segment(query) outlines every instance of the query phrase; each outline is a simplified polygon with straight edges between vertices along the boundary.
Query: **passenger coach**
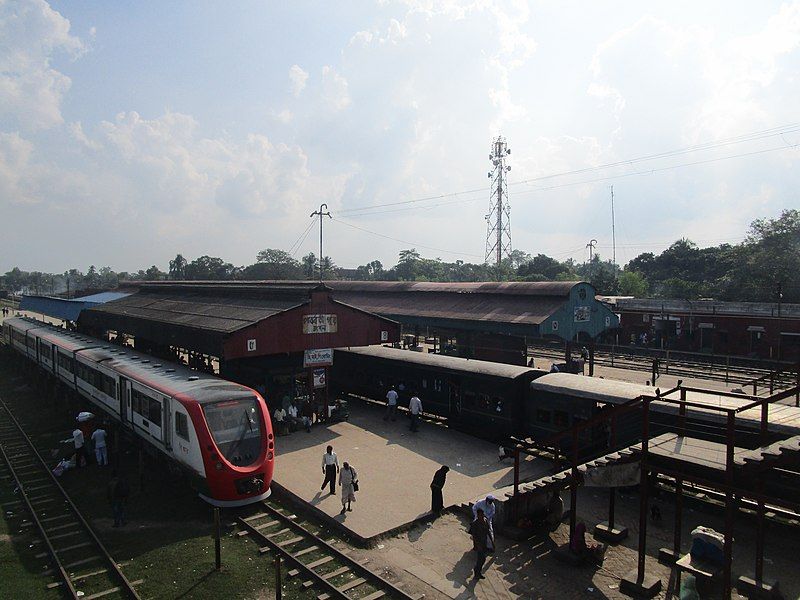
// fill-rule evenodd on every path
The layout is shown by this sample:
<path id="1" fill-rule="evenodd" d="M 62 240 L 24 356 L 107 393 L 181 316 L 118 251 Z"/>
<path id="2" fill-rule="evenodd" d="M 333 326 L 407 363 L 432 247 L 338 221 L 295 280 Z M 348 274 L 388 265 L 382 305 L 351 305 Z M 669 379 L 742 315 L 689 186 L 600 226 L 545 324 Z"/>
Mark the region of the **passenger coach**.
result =
<path id="1" fill-rule="evenodd" d="M 406 405 L 413 394 L 418 394 L 422 401 L 424 412 L 445 418 L 450 426 L 493 440 L 501 440 L 509 435 L 520 435 L 530 381 L 546 373 L 541 370 L 525 367 L 382 347 L 374 346 L 361 348 L 336 349 L 331 376 L 331 385 L 335 392 L 343 392 L 383 401 L 388 390 L 392 385 L 398 391 L 401 404 Z"/>
<path id="2" fill-rule="evenodd" d="M 263 398 L 252 389 L 127 349 L 112 346 L 100 340 L 69 332 L 25 318 L 10 318 L 3 322 L 3 342 L 39 366 L 41 372 L 53 378 L 111 416 L 125 430 L 142 440 L 150 451 L 165 456 L 187 473 L 203 499 L 216 506 L 239 506 L 269 497 L 274 464 L 274 439 L 268 409 Z"/>

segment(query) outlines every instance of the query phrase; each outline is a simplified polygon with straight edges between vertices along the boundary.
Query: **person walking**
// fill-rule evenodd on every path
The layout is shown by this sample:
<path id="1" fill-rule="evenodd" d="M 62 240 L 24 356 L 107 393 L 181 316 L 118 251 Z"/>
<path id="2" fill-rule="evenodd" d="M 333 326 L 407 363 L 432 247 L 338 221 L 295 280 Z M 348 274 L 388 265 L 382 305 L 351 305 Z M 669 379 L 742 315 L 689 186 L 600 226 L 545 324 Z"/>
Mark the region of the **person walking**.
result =
<path id="1" fill-rule="evenodd" d="M 340 469 L 339 466 L 338 458 L 331 445 L 328 445 L 322 459 L 322 470 L 325 477 L 320 489 L 321 490 L 325 488 L 326 484 L 330 483 L 330 495 L 334 495 L 335 493 L 336 476 Z"/>
<path id="2" fill-rule="evenodd" d="M 492 534 L 489 526 L 489 522 L 484 514 L 484 510 L 479 508 L 476 512 L 476 516 L 471 525 L 469 531 L 472 537 L 473 544 L 473 548 L 476 552 L 476 562 L 473 570 L 475 579 L 482 579 L 486 577 L 481 572 L 485 563 L 488 551 L 487 542 Z"/>
<path id="3" fill-rule="evenodd" d="M 108 499 L 112 506 L 112 510 L 114 518 L 114 523 L 113 527 L 119 527 L 126 524 L 126 505 L 129 494 L 129 486 L 127 480 L 124 475 L 118 475 L 117 471 L 114 471 L 107 487 L 107 493 Z"/>
<path id="4" fill-rule="evenodd" d="M 473 514 L 474 518 L 477 518 L 478 512 L 482 512 L 488 522 L 489 532 L 486 544 L 487 548 L 487 552 L 492 553 L 494 550 L 494 542 L 493 521 L 496 511 L 495 499 L 492 494 L 488 494 L 484 499 L 478 501 L 473 504 Z"/>
<path id="5" fill-rule="evenodd" d="M 418 431 L 419 423 L 420 416 L 422 412 L 422 405 L 421 401 L 416 394 L 410 399 L 409 406 L 409 410 L 411 414 L 411 420 L 410 429 L 413 433 Z"/>
<path id="6" fill-rule="evenodd" d="M 387 402 L 387 408 L 384 420 L 392 419 L 390 421 L 396 421 L 396 413 L 398 398 L 398 394 L 395 390 L 393 385 L 389 391 L 388 391 L 386 396 Z"/>
<path id="7" fill-rule="evenodd" d="M 431 511 L 435 516 L 439 516 L 444 506 L 443 501 L 443 488 L 445 484 L 446 477 L 450 467 L 444 465 L 438 470 L 437 470 L 430 485 L 432 497 L 431 502 Z"/>
<path id="8" fill-rule="evenodd" d="M 339 514 L 343 514 L 347 511 L 352 511 L 351 502 L 356 502 L 355 492 L 358 488 L 358 477 L 354 468 L 350 466 L 346 460 L 343 464 L 339 474 L 339 483 L 341 487 L 342 510 Z"/>
<path id="9" fill-rule="evenodd" d="M 107 445 L 107 433 L 104 428 L 100 427 L 92 433 L 91 438 L 94 445 L 94 450 L 96 459 L 98 466 L 108 466 Z"/>
<path id="10" fill-rule="evenodd" d="M 85 466 L 87 461 L 85 449 L 85 438 L 81 429 L 76 427 L 76 428 L 72 433 L 72 438 L 71 439 L 64 440 L 64 442 L 72 441 L 74 445 L 76 465 L 79 468 Z"/>

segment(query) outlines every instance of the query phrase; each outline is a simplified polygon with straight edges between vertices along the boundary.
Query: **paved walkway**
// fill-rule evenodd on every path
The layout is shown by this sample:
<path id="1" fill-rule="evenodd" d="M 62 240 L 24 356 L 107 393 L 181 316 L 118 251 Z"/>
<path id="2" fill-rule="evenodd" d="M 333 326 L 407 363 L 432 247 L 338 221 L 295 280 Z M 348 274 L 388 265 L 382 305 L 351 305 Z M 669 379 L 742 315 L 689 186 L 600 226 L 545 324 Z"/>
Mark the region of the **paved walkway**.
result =
<path id="1" fill-rule="evenodd" d="M 421 423 L 419 432 L 413 433 L 408 430 L 408 419 L 399 414 L 396 422 L 384 421 L 382 407 L 352 402 L 350 421 L 312 429 L 312 434 L 300 431 L 276 439 L 277 460 L 274 480 L 283 487 L 340 522 L 360 537 L 368 539 L 409 523 L 429 513 L 431 496 L 429 485 L 436 470 L 444 463 L 451 468 L 444 492 L 445 507 L 477 499 L 481 495 L 513 484 L 513 461 L 498 462 L 498 446 L 462 433 L 429 423 Z M 319 490 L 323 479 L 321 462 L 327 444 L 333 445 L 340 462 L 349 461 L 359 474 L 360 488 L 352 511 L 341 516 L 340 490 L 338 484 L 336 496 L 328 496 L 328 489 Z M 529 459 L 521 464 L 521 478 L 529 478 L 549 473 L 551 466 L 547 461 Z"/>

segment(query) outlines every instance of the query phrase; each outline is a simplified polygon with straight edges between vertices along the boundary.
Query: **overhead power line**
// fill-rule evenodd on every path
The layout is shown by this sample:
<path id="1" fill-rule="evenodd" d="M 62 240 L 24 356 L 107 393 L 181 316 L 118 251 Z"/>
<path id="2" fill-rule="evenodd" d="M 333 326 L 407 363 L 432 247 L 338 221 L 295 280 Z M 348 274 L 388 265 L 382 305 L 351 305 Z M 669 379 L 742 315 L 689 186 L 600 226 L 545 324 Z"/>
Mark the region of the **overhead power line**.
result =
<path id="1" fill-rule="evenodd" d="M 695 152 L 715 149 L 741 143 L 782 136 L 788 133 L 800 132 L 800 123 L 790 124 L 750 133 L 664 152 L 652 154 L 584 168 L 545 175 L 509 183 L 510 186 L 528 185 L 532 183 L 551 179 L 588 173 L 617 167 L 634 165 L 642 162 L 674 157 Z M 544 187 L 537 187 L 532 190 L 518 191 L 518 194 L 539 191 L 546 191 L 571 186 L 610 180 L 635 175 L 641 175 L 743 157 L 786 149 L 796 149 L 800 144 L 789 144 L 785 142 L 783 146 L 757 151 L 674 165 L 576 182 L 570 182 Z M 437 200 L 442 200 L 480 193 L 482 198 L 490 188 L 484 187 L 474 189 L 407 200 L 376 204 L 340 210 L 340 214 L 355 216 L 370 214 L 377 214 L 374 209 L 414 205 Z M 452 201 L 447 204 L 475 201 L 480 198 L 476 197 Z M 443 203 L 414 208 L 422 208 L 429 209 L 444 205 Z"/>

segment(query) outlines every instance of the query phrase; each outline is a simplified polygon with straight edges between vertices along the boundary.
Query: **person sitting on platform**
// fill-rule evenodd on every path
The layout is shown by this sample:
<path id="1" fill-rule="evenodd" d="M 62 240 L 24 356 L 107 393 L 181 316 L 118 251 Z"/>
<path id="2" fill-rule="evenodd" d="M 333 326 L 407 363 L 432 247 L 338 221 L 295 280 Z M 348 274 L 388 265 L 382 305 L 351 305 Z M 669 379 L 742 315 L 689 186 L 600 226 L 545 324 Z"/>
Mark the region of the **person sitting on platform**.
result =
<path id="1" fill-rule="evenodd" d="M 576 526 L 573 538 L 570 542 L 570 549 L 572 553 L 578 556 L 589 558 L 598 562 L 602 562 L 606 547 L 600 544 L 587 544 L 586 539 L 586 525 L 581 521 Z"/>

